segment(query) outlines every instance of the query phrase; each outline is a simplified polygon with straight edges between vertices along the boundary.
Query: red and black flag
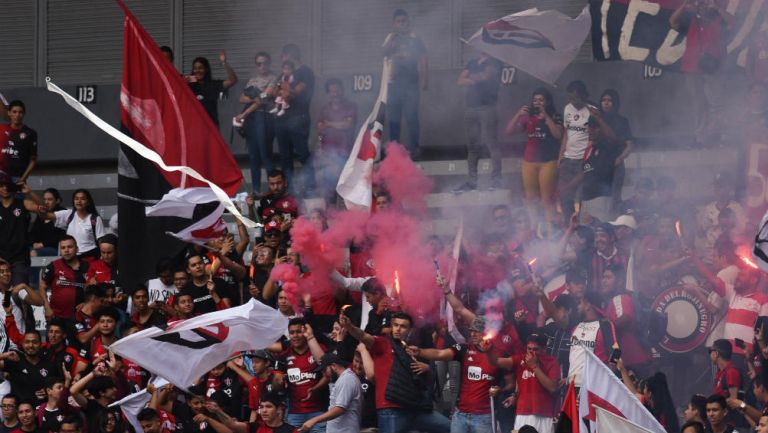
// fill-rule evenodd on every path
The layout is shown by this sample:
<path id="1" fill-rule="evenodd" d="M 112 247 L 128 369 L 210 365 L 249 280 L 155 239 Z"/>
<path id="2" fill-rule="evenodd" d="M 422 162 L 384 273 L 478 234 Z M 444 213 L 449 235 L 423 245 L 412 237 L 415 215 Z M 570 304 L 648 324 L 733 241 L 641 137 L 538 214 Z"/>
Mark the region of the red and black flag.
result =
<path id="1" fill-rule="evenodd" d="M 231 197 L 242 183 L 242 173 L 219 132 L 191 91 L 183 78 L 121 0 L 116 0 L 125 12 L 124 31 L 124 61 L 120 100 L 121 108 L 121 126 L 131 137 L 159 155 L 166 166 L 186 166 L 218 186 Z M 120 273 L 133 281 L 126 281 L 126 287 L 132 287 L 150 277 L 159 258 L 179 252 L 184 245 L 163 234 L 168 231 L 177 232 L 190 222 L 171 218 L 145 218 L 145 208 L 158 202 L 170 189 L 208 186 L 204 182 L 189 176 L 189 170 L 166 171 L 122 143 L 119 156 L 118 199 L 120 250 Z"/>

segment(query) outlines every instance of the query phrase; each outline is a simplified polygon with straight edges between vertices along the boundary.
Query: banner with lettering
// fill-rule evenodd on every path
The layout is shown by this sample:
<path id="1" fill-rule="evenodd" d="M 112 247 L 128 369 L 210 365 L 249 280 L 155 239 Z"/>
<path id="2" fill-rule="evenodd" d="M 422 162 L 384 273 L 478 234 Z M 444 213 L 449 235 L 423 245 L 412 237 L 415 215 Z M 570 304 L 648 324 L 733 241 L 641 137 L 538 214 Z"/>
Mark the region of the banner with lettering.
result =
<path id="1" fill-rule="evenodd" d="M 670 26 L 670 18 L 683 0 L 590 0 L 590 11 L 592 18 L 591 32 L 593 55 L 596 60 L 629 60 L 642 62 L 653 67 L 677 70 L 686 48 L 686 19 L 679 33 Z M 711 2 L 715 1 L 734 17 L 732 24 L 724 33 L 727 54 L 726 67 L 731 67 L 736 64 L 742 67 L 746 64 L 749 42 L 756 32 L 760 31 L 766 19 L 767 0 L 699 0 Z"/>

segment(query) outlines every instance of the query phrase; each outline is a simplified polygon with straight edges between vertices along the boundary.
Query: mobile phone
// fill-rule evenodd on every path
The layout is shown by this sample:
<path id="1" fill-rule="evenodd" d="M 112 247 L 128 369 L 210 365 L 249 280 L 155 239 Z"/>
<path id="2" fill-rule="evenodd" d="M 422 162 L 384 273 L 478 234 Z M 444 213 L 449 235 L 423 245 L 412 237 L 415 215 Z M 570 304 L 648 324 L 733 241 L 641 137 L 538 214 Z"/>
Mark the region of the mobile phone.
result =
<path id="1" fill-rule="evenodd" d="M 5 308 L 7 308 L 11 306 L 11 291 L 9 288 L 4 294 L 2 305 Z"/>
<path id="2" fill-rule="evenodd" d="M 747 348 L 746 347 L 745 343 L 742 339 L 736 338 L 735 339 L 735 346 L 743 350 Z"/>
<path id="3" fill-rule="evenodd" d="M 620 348 L 614 348 L 609 359 L 609 363 L 614 364 L 618 363 L 617 362 L 621 357 L 622 352 Z"/>

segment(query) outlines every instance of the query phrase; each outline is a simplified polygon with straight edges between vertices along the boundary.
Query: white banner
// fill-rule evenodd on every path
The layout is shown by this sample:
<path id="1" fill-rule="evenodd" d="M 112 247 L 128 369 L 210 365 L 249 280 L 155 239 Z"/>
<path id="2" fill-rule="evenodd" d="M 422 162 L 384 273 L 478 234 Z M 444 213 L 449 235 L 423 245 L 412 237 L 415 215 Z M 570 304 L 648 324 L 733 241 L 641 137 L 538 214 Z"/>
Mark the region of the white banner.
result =
<path id="1" fill-rule="evenodd" d="M 496 58 L 509 65 L 520 69 L 545 82 L 553 85 L 564 69 L 574 60 L 590 30 L 591 20 L 588 6 L 574 19 L 554 10 L 539 11 L 535 8 L 509 15 L 486 24 L 473 35 L 466 43 Z"/>
<path id="2" fill-rule="evenodd" d="M 621 416 L 632 422 L 653 433 L 666 433 L 665 429 L 612 371 L 595 355 L 591 352 L 585 351 L 586 355 L 583 369 L 581 386 L 579 394 L 579 420 L 581 433 L 590 433 L 589 427 L 582 420 L 586 418 L 591 422 L 597 422 L 594 405 Z"/>
<path id="3" fill-rule="evenodd" d="M 185 320 L 172 323 L 164 330 L 155 326 L 119 340 L 109 347 L 113 352 L 138 364 L 152 373 L 165 378 L 175 386 L 185 390 L 198 378 L 228 358 L 234 352 L 263 349 L 281 337 L 287 328 L 288 320 L 280 312 L 252 299 L 247 303 L 241 306 L 213 312 Z"/>

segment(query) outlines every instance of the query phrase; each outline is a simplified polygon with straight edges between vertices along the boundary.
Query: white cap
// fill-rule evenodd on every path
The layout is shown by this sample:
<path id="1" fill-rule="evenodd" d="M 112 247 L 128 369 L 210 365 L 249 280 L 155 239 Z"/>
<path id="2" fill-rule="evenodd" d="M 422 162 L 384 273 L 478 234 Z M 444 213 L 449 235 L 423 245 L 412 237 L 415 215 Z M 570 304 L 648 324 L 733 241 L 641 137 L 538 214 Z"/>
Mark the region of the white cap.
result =
<path id="1" fill-rule="evenodd" d="M 615 220 L 610 222 L 611 225 L 616 226 L 625 226 L 635 230 L 638 228 L 637 223 L 635 219 L 632 215 L 621 215 Z"/>

